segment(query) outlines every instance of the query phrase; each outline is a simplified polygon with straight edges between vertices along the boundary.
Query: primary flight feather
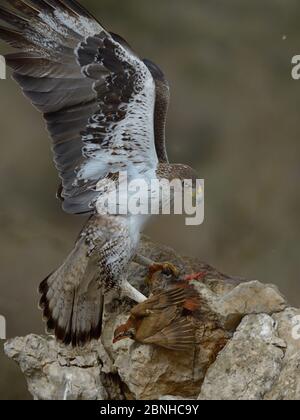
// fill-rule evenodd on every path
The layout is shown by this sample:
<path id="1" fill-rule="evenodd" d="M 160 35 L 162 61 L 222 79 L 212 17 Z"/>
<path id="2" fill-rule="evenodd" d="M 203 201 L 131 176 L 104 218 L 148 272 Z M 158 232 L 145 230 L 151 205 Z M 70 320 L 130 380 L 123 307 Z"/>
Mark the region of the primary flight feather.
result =
<path id="1" fill-rule="evenodd" d="M 141 231 L 148 218 L 117 214 L 103 215 L 99 210 L 99 204 L 109 193 L 111 183 L 117 183 L 120 173 L 127 172 L 128 180 L 143 179 L 148 182 L 154 179 L 196 179 L 194 172 L 187 165 L 169 165 L 165 144 L 165 128 L 169 97 L 169 85 L 162 71 L 150 60 L 141 60 L 123 38 L 106 30 L 93 16 L 74 0 L 6 0 L 0 7 L 0 39 L 20 51 L 6 55 L 7 64 L 13 69 L 13 77 L 33 104 L 43 115 L 51 138 L 55 164 L 61 181 L 58 192 L 64 211 L 73 214 L 90 214 L 91 218 L 82 231 L 72 251 L 60 268 L 47 278 L 40 286 L 42 297 L 40 302 L 49 330 L 54 331 L 57 338 L 67 344 L 81 345 L 101 335 L 103 300 L 105 293 L 113 288 L 118 288 L 138 302 L 145 298 L 128 283 L 126 273 L 129 264 L 136 255 Z"/>

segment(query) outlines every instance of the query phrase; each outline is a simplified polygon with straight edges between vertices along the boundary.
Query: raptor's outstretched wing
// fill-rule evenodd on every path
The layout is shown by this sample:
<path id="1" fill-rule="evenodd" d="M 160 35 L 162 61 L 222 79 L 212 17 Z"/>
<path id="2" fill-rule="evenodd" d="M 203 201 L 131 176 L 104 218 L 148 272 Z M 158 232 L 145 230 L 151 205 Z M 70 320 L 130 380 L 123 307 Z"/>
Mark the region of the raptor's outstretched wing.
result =
<path id="1" fill-rule="evenodd" d="M 10 7 L 0 7 L 0 20 L 5 22 L 5 26 L 0 26 L 0 38 L 21 51 L 6 56 L 7 63 L 15 70 L 13 76 L 22 88 L 25 94 L 44 115 L 53 143 L 54 160 L 62 181 L 62 194 L 64 210 L 70 213 L 93 212 L 96 199 L 100 194 L 94 189 L 98 181 L 120 171 L 127 171 L 129 176 L 133 178 L 154 172 L 158 161 L 155 147 L 154 130 L 155 83 L 147 66 L 137 56 L 122 38 L 108 32 L 75 0 L 7 0 Z"/>

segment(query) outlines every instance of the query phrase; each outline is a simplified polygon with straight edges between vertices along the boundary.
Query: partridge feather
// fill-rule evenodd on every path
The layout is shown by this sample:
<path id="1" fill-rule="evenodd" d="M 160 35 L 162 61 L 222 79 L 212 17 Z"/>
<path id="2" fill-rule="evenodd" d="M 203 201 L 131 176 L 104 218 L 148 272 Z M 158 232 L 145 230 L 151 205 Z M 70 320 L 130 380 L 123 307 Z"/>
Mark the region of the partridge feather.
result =
<path id="1" fill-rule="evenodd" d="M 135 333 L 132 338 L 136 341 L 145 344 L 152 344 L 176 351 L 182 351 L 191 349 L 196 344 L 194 324 L 190 321 L 189 317 L 198 309 L 200 304 L 199 297 L 194 288 L 184 283 L 179 283 L 178 285 L 151 297 L 146 301 L 134 307 L 131 312 L 131 315 L 126 324 L 118 328 L 115 333 L 115 341 L 128 337 L 128 332 L 134 329 Z"/>

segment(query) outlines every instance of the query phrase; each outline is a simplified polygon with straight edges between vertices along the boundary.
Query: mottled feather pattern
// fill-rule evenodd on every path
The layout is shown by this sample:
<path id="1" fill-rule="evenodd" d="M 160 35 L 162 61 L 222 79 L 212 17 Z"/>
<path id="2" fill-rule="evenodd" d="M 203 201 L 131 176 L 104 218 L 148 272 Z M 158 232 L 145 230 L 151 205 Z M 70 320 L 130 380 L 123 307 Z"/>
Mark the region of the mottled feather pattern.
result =
<path id="1" fill-rule="evenodd" d="M 144 173 L 152 169 L 151 176 L 154 176 L 157 162 L 154 137 L 154 120 L 155 86 L 152 76 L 146 65 L 136 55 L 122 38 L 110 33 L 77 2 L 69 0 L 27 0 L 14 0 L 8 2 L 11 8 L 0 7 L 0 19 L 8 25 L 0 28 L 0 38 L 22 51 L 7 55 L 7 62 L 14 70 L 14 78 L 21 86 L 25 94 L 44 115 L 53 143 L 54 160 L 62 181 L 61 195 L 64 210 L 70 213 L 94 213 L 97 198 L 102 193 L 96 190 L 96 184 L 109 173 L 127 170 L 132 178 L 144 176 Z"/>
<path id="2" fill-rule="evenodd" d="M 130 289 L 124 280 L 130 262 L 137 251 L 140 233 L 147 219 L 129 216 L 120 217 L 117 210 L 114 216 L 99 216 L 101 205 L 113 191 L 120 178 L 121 172 L 126 171 L 129 180 L 141 178 L 149 182 L 160 175 L 173 176 L 177 174 L 167 164 L 164 133 L 169 96 L 167 83 L 160 69 L 153 63 L 141 60 L 120 36 L 110 33 L 87 11 L 76 0 L 7 0 L 8 7 L 0 7 L 0 38 L 19 50 L 6 56 L 7 63 L 13 70 L 13 77 L 33 104 L 43 115 L 51 138 L 55 164 L 61 181 L 58 193 L 65 211 L 74 214 L 92 214 L 71 252 L 63 264 L 40 285 L 41 306 L 49 330 L 54 332 L 57 338 L 66 344 L 81 345 L 94 338 L 99 338 L 101 333 L 103 302 L 103 294 L 112 289 Z M 172 302 L 182 302 L 183 296 L 172 292 L 168 298 Z"/>
<path id="3" fill-rule="evenodd" d="M 86 130 L 81 133 L 84 145 L 83 154 L 87 158 L 78 171 L 78 179 L 76 184 L 92 179 L 99 181 L 99 173 L 128 171 L 129 176 L 135 177 L 142 176 L 147 170 L 156 168 L 157 160 L 155 151 L 153 121 L 153 116 L 155 100 L 155 87 L 153 79 L 144 63 L 132 55 L 111 37 L 109 38 L 100 34 L 86 40 L 77 50 L 78 60 L 85 75 L 95 80 L 93 88 L 97 94 L 98 111 L 89 118 Z"/>
<path id="4" fill-rule="evenodd" d="M 113 289 L 118 291 L 129 263 L 136 250 L 137 238 L 131 238 L 127 217 L 107 217 L 93 216 L 82 231 L 74 249 L 59 269 L 48 277 L 40 286 L 40 292 L 42 296 L 40 302 L 49 331 L 54 331 L 57 338 L 66 344 L 82 345 L 91 339 L 100 337 L 104 294 Z"/>

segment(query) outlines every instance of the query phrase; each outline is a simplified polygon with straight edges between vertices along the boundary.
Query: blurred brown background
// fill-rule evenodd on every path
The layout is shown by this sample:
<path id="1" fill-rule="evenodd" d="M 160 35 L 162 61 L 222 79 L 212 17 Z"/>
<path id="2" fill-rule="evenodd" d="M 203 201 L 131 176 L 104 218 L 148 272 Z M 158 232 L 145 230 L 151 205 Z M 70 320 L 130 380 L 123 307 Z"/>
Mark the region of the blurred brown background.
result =
<path id="1" fill-rule="evenodd" d="M 183 219 L 165 217 L 150 226 L 147 233 L 156 240 L 170 245 L 183 253 L 197 256 L 227 273 L 277 284 L 294 305 L 300 306 L 299 210 L 300 204 L 299 186 L 300 176 L 300 83 L 291 79 L 291 57 L 300 53 L 300 4 L 298 0 L 184 0 L 81 0 L 111 30 L 124 36 L 141 56 L 155 60 L 166 72 L 172 88 L 172 105 L 170 110 L 168 130 L 168 149 L 173 162 L 185 162 L 195 167 L 206 182 L 206 220 L 203 226 L 196 228 L 185 228 Z M 41 315 L 37 308 L 37 286 L 42 279 L 60 264 L 70 249 L 83 222 L 81 218 L 64 215 L 56 198 L 57 176 L 51 158 L 51 153 L 41 117 L 27 102 L 13 81 L 0 81 L 0 117 L 1 139 L 0 170 L 1 183 L 0 252 L 1 266 L 0 289 L 0 314 L 7 316 L 8 336 L 43 332 Z M 12 399 L 29 398 L 23 380 L 16 367 L 3 356 L 1 347 L 0 352 L 0 399 Z M 0 53 L 8 50 L 1 44 Z"/>

